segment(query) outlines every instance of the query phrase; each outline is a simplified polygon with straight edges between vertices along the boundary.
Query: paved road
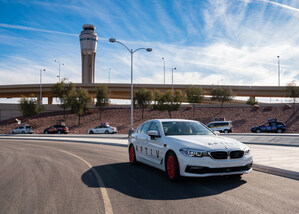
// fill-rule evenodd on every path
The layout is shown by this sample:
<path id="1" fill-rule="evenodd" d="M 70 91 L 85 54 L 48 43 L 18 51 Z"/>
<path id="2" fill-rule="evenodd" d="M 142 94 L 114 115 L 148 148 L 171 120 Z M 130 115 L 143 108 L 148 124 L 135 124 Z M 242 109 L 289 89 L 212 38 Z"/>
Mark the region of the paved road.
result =
<path id="1" fill-rule="evenodd" d="M 133 166 L 128 164 L 127 148 L 95 144 L 86 144 L 66 142 L 31 141 L 0 139 L 0 213 L 113 213 L 219 213 L 299 213 L 299 181 L 254 171 L 248 175 L 244 175 L 242 180 L 232 180 L 225 177 L 198 179 L 185 179 L 178 183 L 169 182 L 163 172 L 143 165 Z"/>

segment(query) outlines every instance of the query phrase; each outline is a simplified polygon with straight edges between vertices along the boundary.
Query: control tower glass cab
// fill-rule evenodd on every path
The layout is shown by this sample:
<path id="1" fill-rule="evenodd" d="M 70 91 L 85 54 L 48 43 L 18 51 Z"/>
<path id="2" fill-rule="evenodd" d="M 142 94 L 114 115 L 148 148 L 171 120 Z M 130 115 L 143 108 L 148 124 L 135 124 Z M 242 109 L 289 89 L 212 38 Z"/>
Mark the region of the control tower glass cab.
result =
<path id="1" fill-rule="evenodd" d="M 83 31 L 81 31 L 80 38 L 81 53 L 82 65 L 82 83 L 94 83 L 95 71 L 95 61 L 96 53 L 98 38 L 97 34 L 95 31 L 95 25 L 86 24 L 84 25 L 83 26 Z"/>

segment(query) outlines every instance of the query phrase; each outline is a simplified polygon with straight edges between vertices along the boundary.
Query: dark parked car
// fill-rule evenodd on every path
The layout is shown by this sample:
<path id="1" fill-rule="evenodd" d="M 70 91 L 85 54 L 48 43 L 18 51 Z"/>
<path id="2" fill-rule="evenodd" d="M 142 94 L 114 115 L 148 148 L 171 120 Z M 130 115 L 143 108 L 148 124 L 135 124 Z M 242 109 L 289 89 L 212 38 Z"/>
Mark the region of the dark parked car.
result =
<path id="1" fill-rule="evenodd" d="M 50 127 L 45 129 L 44 132 L 44 134 L 48 134 L 53 133 L 62 134 L 62 133 L 66 134 L 69 133 L 69 128 L 63 125 L 54 125 Z"/>
<path id="2" fill-rule="evenodd" d="M 270 119 L 270 120 L 262 125 L 253 127 L 251 128 L 251 132 L 261 133 L 262 132 L 272 132 L 281 133 L 286 131 L 286 127 L 284 123 L 280 122 L 279 122 L 275 119 Z"/>

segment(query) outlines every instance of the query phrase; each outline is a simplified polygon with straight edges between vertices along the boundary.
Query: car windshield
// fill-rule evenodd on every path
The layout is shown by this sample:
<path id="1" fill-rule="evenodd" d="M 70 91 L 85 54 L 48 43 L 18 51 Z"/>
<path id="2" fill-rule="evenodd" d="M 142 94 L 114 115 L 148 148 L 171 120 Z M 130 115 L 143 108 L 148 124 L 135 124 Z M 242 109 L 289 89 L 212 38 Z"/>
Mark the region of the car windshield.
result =
<path id="1" fill-rule="evenodd" d="M 172 135 L 213 135 L 215 134 L 198 122 L 192 121 L 172 121 L 170 122 L 162 122 L 164 132 L 165 136 Z"/>

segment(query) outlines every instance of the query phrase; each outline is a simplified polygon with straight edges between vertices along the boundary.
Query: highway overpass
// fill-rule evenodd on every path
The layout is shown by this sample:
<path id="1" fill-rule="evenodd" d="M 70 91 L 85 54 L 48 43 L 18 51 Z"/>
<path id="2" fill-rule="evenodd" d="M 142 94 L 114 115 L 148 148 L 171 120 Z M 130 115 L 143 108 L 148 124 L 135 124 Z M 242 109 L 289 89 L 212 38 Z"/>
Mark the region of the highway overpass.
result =
<path id="1" fill-rule="evenodd" d="M 231 88 L 234 96 L 263 97 L 286 97 L 286 86 L 245 86 L 229 85 L 225 85 Z M 39 98 L 40 94 L 40 84 L 21 84 L 17 85 L 0 85 L 0 98 L 18 98 L 23 96 L 27 97 L 32 95 Z M 131 85 L 128 83 L 112 83 L 106 84 L 110 91 L 110 99 L 130 99 L 130 89 Z M 156 89 L 162 91 L 168 90 L 172 88 L 172 84 L 134 84 L 134 92 L 142 88 L 152 89 L 152 90 Z M 76 88 L 83 88 L 87 89 L 89 93 L 92 97 L 96 97 L 96 88 L 99 86 L 104 85 L 104 83 L 85 84 L 81 83 L 75 83 Z M 54 84 L 42 84 L 42 96 L 48 98 L 48 103 L 52 104 L 53 97 L 55 97 L 52 92 Z M 220 85 L 195 85 L 201 87 L 205 90 L 205 94 L 209 95 L 212 88 Z M 184 92 L 186 88 L 190 87 L 193 85 L 181 84 L 174 85 L 174 90 L 181 90 Z"/>

